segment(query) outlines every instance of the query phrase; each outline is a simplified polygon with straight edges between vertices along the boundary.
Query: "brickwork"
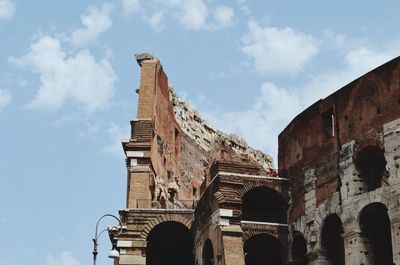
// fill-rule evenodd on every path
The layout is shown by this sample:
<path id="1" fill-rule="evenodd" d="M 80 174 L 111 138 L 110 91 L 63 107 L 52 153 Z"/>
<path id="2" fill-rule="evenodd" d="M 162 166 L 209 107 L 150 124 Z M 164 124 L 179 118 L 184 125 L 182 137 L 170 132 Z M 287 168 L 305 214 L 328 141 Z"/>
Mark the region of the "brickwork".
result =
<path id="1" fill-rule="evenodd" d="M 154 231 L 159 231 L 164 224 L 174 227 L 173 223 L 183 225 L 184 229 L 193 237 L 194 251 L 194 263 L 199 264 L 205 263 L 203 250 L 206 241 L 212 245 L 213 257 L 209 258 L 214 264 L 227 265 L 245 265 L 244 243 L 255 235 L 267 234 L 281 241 L 283 245 L 287 245 L 287 225 L 255 221 L 249 222 L 242 221 L 242 199 L 251 191 L 261 188 L 280 197 L 285 209 L 289 196 L 287 179 L 278 178 L 274 171 L 271 157 L 248 146 L 244 140 L 234 135 L 224 133 L 216 129 L 201 118 L 199 114 L 177 96 L 174 89 L 168 84 L 168 79 L 158 59 L 149 54 L 140 54 L 136 57 L 141 69 L 141 83 L 138 92 L 139 100 L 136 120 L 131 121 L 131 138 L 122 142 L 126 157 L 128 177 L 127 194 L 127 209 L 119 211 L 124 228 L 122 234 L 118 237 L 117 246 L 121 254 L 118 264 L 145 264 L 153 261 L 149 257 L 151 248 L 158 243 L 150 242 Z M 171 255 L 182 255 L 175 253 L 167 253 Z"/>
<path id="2" fill-rule="evenodd" d="M 120 211 L 123 230 L 116 243 L 121 255 L 115 264 L 127 265 L 140 264 L 156 265 L 154 257 L 162 255 L 166 265 L 173 260 L 175 265 L 243 265 L 262 260 L 276 264 L 311 265 L 343 264 L 360 265 L 400 265 L 400 57 L 393 60 L 364 75 L 326 98 L 315 103 L 294 118 L 279 136 L 278 172 L 274 171 L 271 157 L 250 147 L 239 137 L 221 132 L 208 123 L 193 109 L 176 95 L 158 59 L 149 54 L 140 54 L 136 57 L 141 69 L 141 81 L 138 93 L 137 119 L 131 121 L 131 138 L 122 142 L 127 164 L 127 208 Z M 180 237 L 193 248 L 189 252 L 171 250 L 172 242 L 179 243 Z M 185 261 L 179 260 L 179 256 L 185 256 Z M 173 228 L 177 235 L 170 236 Z"/>
<path id="3" fill-rule="evenodd" d="M 328 216 L 334 215 L 339 217 L 344 232 L 340 235 L 343 239 L 345 263 L 355 265 L 384 264 L 399 264 L 399 237 L 393 224 L 398 224 L 400 204 L 397 203 L 400 190 L 398 178 L 398 165 L 400 138 L 400 58 L 396 58 L 361 77 L 324 99 L 317 102 L 301 113 L 291 122 L 279 136 L 279 175 L 288 178 L 291 184 L 291 205 L 289 209 L 289 221 L 294 229 L 290 232 L 300 231 L 306 239 L 310 264 L 332 264 L 333 260 L 321 236 L 324 223 Z M 368 230 L 368 222 L 376 222 L 385 223 L 385 217 L 388 221 L 384 226 Z M 368 221 L 360 219 L 360 215 L 369 211 Z M 388 232 L 384 241 L 382 235 L 374 235 L 374 230 L 384 234 L 387 228 Z M 392 251 L 382 250 L 378 245 L 391 244 L 387 246 Z M 379 209 L 384 209 L 382 215 L 374 215 Z M 383 253 L 393 253 L 391 257 L 383 257 Z"/>

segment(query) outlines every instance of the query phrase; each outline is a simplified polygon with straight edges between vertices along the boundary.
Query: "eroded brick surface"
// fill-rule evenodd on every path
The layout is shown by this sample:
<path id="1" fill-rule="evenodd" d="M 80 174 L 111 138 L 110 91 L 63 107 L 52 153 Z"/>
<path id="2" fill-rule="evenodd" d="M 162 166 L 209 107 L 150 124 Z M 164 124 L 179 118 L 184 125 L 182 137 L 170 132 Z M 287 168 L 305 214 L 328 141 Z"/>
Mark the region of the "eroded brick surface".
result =
<path id="1" fill-rule="evenodd" d="M 115 264 L 145 264 L 152 252 L 154 233 L 163 224 L 178 224 L 193 238 L 193 264 L 243 265 L 260 256 L 273 264 L 343 264 L 360 265 L 379 264 L 400 264 L 400 58 L 396 58 L 361 77 L 324 99 L 316 102 L 293 119 L 279 136 L 278 173 L 274 171 L 271 157 L 248 146 L 244 139 L 220 131 L 205 121 L 201 115 L 178 97 L 158 59 L 149 54 L 139 54 L 137 59 L 141 69 L 141 83 L 138 92 L 137 120 L 131 121 L 131 139 L 122 141 L 127 160 L 127 208 L 120 211 L 124 231 L 115 240 L 122 256 Z M 261 242 L 263 251 L 257 254 L 252 248 Z M 205 255 L 206 242 L 212 246 Z M 170 244 L 159 234 L 162 244 Z"/>

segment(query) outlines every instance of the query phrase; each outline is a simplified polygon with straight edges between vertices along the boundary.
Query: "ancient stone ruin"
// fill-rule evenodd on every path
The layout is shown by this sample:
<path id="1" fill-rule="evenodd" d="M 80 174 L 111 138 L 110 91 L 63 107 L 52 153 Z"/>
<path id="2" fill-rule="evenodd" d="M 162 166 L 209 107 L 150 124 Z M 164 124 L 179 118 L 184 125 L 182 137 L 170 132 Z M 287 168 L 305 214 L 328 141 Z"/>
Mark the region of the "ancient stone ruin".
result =
<path id="1" fill-rule="evenodd" d="M 381 66 L 354 81 L 326 98 L 315 103 L 293 119 L 279 136 L 278 170 L 274 169 L 271 157 L 250 147 L 241 137 L 221 132 L 205 121 L 200 114 L 179 98 L 171 86 L 159 60 L 152 55 L 145 53 L 136 56 L 141 72 L 138 102 L 137 119 L 131 121 L 131 138 L 122 142 L 127 164 L 127 191 L 126 208 L 119 211 L 122 224 L 122 233 L 116 237 L 110 236 L 120 253 L 113 264 L 128 265 L 140 264 L 157 265 L 255 265 L 262 264 L 281 265 L 286 264 L 345 265 L 400 265 L 400 57 Z"/>

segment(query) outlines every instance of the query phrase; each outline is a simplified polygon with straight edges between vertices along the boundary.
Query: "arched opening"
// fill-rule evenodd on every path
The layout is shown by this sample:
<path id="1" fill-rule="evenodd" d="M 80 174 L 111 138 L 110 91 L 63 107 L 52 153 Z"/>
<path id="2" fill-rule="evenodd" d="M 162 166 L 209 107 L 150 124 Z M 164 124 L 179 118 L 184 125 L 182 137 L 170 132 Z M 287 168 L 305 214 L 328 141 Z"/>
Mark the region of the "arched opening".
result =
<path id="1" fill-rule="evenodd" d="M 372 252 L 374 263 L 372 264 L 387 265 L 393 265 L 392 240 L 391 235 L 390 220 L 388 215 L 386 206 L 380 203 L 372 203 L 363 208 L 360 214 L 360 218 L 359 220 L 361 229 L 365 234 L 369 242 Z"/>
<path id="2" fill-rule="evenodd" d="M 276 191 L 272 189 L 263 186 L 254 188 L 249 191 L 243 196 L 242 205 L 242 220 L 255 221 L 265 222 L 280 223 L 286 223 L 287 221 L 286 216 L 287 204 L 283 197 Z"/>
<path id="3" fill-rule="evenodd" d="M 244 245 L 245 265 L 283 265 L 283 247 L 280 241 L 276 238 L 270 235 L 264 234 L 260 234 L 251 237 L 246 241 Z"/>
<path id="4" fill-rule="evenodd" d="M 191 233 L 187 227 L 179 223 L 171 221 L 167 221 L 159 224 L 151 230 L 147 238 L 146 261 L 146 265 L 162 265 L 166 264 L 183 265 L 190 265 L 194 263 L 193 252 L 193 239 Z"/>
<path id="5" fill-rule="evenodd" d="M 382 181 L 382 177 L 385 171 L 387 163 L 384 156 L 384 152 L 381 148 L 374 146 L 367 146 L 359 152 L 355 161 L 355 165 L 359 172 L 361 177 L 365 181 L 366 187 L 369 191 L 374 190 L 381 187 Z"/>
<path id="6" fill-rule="evenodd" d="M 321 238 L 321 244 L 324 255 L 325 253 L 325 257 L 329 262 L 329 264 L 340 265 L 344 265 L 345 254 L 344 249 L 344 243 L 343 239 L 340 234 L 344 233 L 342 223 L 340 219 L 335 213 L 326 217 L 323 224 Z"/>
<path id="7" fill-rule="evenodd" d="M 202 253 L 203 265 L 214 265 L 214 254 L 213 247 L 212 243 L 210 239 L 207 239 L 203 247 Z"/>
<path id="8" fill-rule="evenodd" d="M 303 235 L 299 232 L 296 232 L 294 236 L 292 241 L 292 245 L 291 249 L 292 253 L 293 264 L 298 265 L 306 265 L 308 264 L 307 253 L 307 244 L 305 239 Z"/>

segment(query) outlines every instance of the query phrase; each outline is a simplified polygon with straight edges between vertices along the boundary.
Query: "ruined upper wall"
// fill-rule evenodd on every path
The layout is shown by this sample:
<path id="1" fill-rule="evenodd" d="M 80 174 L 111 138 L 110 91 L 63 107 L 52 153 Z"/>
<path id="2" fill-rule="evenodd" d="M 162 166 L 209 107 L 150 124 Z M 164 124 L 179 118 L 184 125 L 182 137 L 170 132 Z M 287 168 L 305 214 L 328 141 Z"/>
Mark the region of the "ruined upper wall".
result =
<path id="1" fill-rule="evenodd" d="M 222 150 L 229 149 L 231 155 L 247 159 L 261 165 L 264 170 L 268 172 L 274 169 L 271 156 L 265 154 L 259 150 L 254 149 L 248 145 L 246 141 L 242 138 L 233 134 L 228 134 L 218 130 L 202 118 L 198 112 L 192 108 L 191 108 L 189 104 L 178 97 L 174 88 L 170 85 L 170 100 L 172 104 L 176 120 L 185 134 L 195 141 L 198 146 L 204 150 L 211 151 L 216 148 L 215 144 L 220 145 L 225 145 L 224 147 L 216 146 Z"/>
<path id="2" fill-rule="evenodd" d="M 316 199 L 318 205 L 346 184 L 340 182 L 339 173 L 339 167 L 340 151 L 343 145 L 353 140 L 355 141 L 355 157 L 358 151 L 368 146 L 375 146 L 383 149 L 383 125 L 400 117 L 400 56 L 362 76 L 326 98 L 315 103 L 293 119 L 279 136 L 279 150 L 278 155 L 280 176 L 290 178 L 292 185 L 292 199 L 293 203 L 290 215 L 290 221 L 295 219 L 304 214 L 304 199 L 307 170 L 312 169 L 316 178 Z"/>
<path id="3" fill-rule="evenodd" d="M 138 200 L 144 199 L 153 201 L 153 206 L 158 204 L 164 207 L 167 202 L 191 200 L 197 200 L 200 196 L 200 187 L 205 181 L 210 180 L 210 167 L 216 160 L 225 160 L 240 163 L 251 163 L 260 168 L 260 172 L 267 173 L 273 168 L 271 157 L 249 147 L 246 142 L 238 137 L 220 132 L 204 121 L 198 113 L 177 97 L 175 91 L 168 84 L 168 79 L 159 60 L 150 54 L 140 54 L 135 57 L 141 67 L 141 81 L 138 91 L 139 97 L 138 102 L 137 119 L 131 122 L 132 128 L 131 139 L 123 144 L 128 162 L 128 207 L 132 205 Z M 149 181 L 137 172 L 144 169 L 149 170 Z"/>

